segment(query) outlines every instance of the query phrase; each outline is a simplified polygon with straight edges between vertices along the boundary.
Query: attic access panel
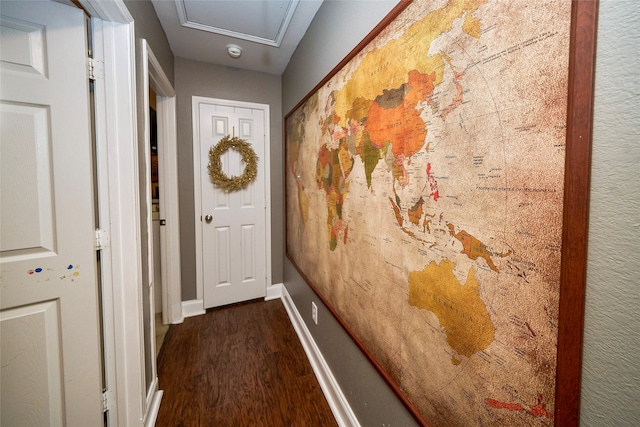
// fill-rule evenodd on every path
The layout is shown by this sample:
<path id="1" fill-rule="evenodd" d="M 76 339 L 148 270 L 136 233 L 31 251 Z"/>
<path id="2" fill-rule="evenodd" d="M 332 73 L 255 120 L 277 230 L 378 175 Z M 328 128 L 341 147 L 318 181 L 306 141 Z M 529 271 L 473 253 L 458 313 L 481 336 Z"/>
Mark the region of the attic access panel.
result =
<path id="1" fill-rule="evenodd" d="M 263 1 L 251 0 L 233 1 L 225 0 L 219 1 L 175 0 L 178 16 L 182 26 L 192 28 L 272 46 L 279 47 L 298 4 L 299 0 L 275 0 Z"/>

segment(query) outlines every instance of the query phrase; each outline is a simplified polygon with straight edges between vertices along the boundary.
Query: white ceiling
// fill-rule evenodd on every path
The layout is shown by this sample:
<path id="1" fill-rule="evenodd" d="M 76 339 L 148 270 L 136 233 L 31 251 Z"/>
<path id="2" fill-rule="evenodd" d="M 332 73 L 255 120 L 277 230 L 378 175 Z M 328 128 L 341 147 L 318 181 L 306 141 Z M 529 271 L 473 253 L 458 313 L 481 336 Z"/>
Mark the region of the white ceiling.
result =
<path id="1" fill-rule="evenodd" d="M 321 4 L 323 0 L 151 0 L 175 56 L 205 62 L 280 75 L 286 67 L 290 58 Z M 243 50 L 241 58 L 235 59 L 228 55 L 226 47 L 230 44 L 239 45 Z"/>

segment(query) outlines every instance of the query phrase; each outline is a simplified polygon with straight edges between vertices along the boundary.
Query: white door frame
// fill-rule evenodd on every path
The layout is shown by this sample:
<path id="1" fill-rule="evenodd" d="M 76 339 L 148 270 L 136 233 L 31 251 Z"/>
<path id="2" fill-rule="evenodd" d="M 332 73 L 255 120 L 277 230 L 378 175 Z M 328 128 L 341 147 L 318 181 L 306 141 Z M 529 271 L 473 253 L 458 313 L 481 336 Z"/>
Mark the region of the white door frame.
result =
<path id="1" fill-rule="evenodd" d="M 150 142 L 149 125 L 149 103 L 148 88 L 152 87 L 157 94 L 156 108 L 158 120 L 158 130 L 160 211 L 167 224 L 161 228 L 162 307 L 163 323 L 174 324 L 183 322 L 181 299 L 181 276 L 180 253 L 179 215 L 176 116 L 176 95 L 174 89 L 147 41 L 142 39 L 143 80 L 141 84 L 146 90 L 144 110 L 145 114 L 145 142 L 147 151 Z M 151 195 L 149 190 L 146 196 L 148 206 L 147 225 L 148 223 L 150 279 L 153 274 L 153 235 L 151 225 Z M 146 156 L 147 170 L 151 170 L 150 157 Z M 146 186 L 150 189 L 150 181 Z"/>
<path id="2" fill-rule="evenodd" d="M 271 259 L 271 221 L 270 172 L 270 118 L 269 105 L 263 104 L 205 97 L 192 96 L 193 147 L 194 183 L 195 238 L 196 248 L 196 300 L 187 302 L 190 308 L 190 315 L 204 314 L 204 283 L 202 259 L 203 251 L 201 226 L 202 222 L 201 213 L 202 208 L 201 197 L 201 154 L 199 133 L 200 125 L 199 109 L 200 104 L 213 104 L 234 107 L 257 109 L 265 111 L 265 123 L 264 127 L 265 137 L 265 144 L 264 159 L 259 159 L 259 163 L 265 168 L 265 236 L 267 249 L 265 254 L 266 260 L 266 288 L 272 285 Z"/>
<path id="3" fill-rule="evenodd" d="M 96 115 L 95 121 L 98 162 L 97 166 L 99 201 L 102 228 L 99 232 L 102 249 L 103 293 L 106 366 L 108 387 L 106 407 L 110 410 L 111 425 L 126 426 L 141 426 L 154 423 L 159 404 L 159 398 L 151 408 L 147 403 L 144 376 L 144 336 L 142 328 L 142 290 L 140 208 L 136 105 L 135 52 L 135 35 L 133 19 L 123 0 L 78 0 L 92 17 L 102 20 L 94 29 L 94 69 L 96 73 L 95 95 Z"/>
<path id="4" fill-rule="evenodd" d="M 154 425 L 162 394 L 159 390 L 155 353 L 156 349 L 155 334 L 155 292 L 162 291 L 163 309 L 163 323 L 182 323 L 181 303 L 180 252 L 178 208 L 176 113 L 175 92 L 169 80 L 146 40 L 141 39 L 141 81 L 137 83 L 144 93 L 142 100 L 145 167 L 145 188 L 141 200 L 146 204 L 147 252 L 147 260 L 149 283 L 142 286 L 150 286 L 149 300 L 150 316 L 142 321 L 149 323 L 150 337 L 151 342 L 146 350 L 152 352 L 151 363 L 152 381 L 147 391 L 146 400 L 146 410 L 153 408 L 154 417 L 147 419 L 146 425 Z M 154 275 L 154 244 L 152 221 L 152 214 L 150 136 L 149 91 L 151 86 L 157 95 L 159 164 L 160 211 L 165 217 L 167 225 L 160 228 L 162 290 L 157 290 L 156 285 L 157 281 Z M 180 310 L 174 311 L 176 303 Z"/>
<path id="5" fill-rule="evenodd" d="M 146 40 L 142 39 L 140 44 L 141 50 L 141 72 L 139 76 L 141 80 L 136 83 L 137 89 L 143 92 L 142 100 L 143 122 L 143 141 L 144 169 L 143 186 L 140 197 L 140 203 L 146 206 L 144 222 L 147 236 L 147 272 L 148 282 L 141 285 L 149 288 L 148 301 L 145 302 L 149 305 L 149 318 L 142 317 L 143 331 L 145 322 L 148 324 L 150 342 L 144 341 L 146 337 L 143 332 L 143 351 L 144 355 L 143 368 L 145 370 L 146 356 L 148 352 L 152 352 L 154 357 L 151 357 L 151 383 L 147 388 L 145 383 L 146 397 L 145 407 L 149 408 L 153 403 L 159 388 L 155 355 L 155 304 L 154 249 L 154 244 L 152 222 L 151 171 L 150 136 L 149 91 L 149 50 Z"/>

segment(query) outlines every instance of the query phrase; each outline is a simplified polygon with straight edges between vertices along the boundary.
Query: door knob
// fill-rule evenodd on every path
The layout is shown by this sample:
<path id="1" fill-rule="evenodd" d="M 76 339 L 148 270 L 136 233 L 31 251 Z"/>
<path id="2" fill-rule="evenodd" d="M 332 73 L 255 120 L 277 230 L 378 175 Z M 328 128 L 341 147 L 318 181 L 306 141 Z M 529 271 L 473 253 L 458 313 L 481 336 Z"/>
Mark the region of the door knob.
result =
<path id="1" fill-rule="evenodd" d="M 210 223 L 211 222 L 213 218 L 212 215 L 206 215 L 205 217 L 205 221 L 208 223 Z"/>

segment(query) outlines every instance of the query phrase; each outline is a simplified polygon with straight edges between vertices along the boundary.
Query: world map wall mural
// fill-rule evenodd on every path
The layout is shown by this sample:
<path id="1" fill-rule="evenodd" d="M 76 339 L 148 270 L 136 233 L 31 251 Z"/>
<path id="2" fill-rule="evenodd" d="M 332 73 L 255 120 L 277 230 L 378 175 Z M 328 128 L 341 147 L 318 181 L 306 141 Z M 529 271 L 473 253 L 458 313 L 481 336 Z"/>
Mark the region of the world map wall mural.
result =
<path id="1" fill-rule="evenodd" d="M 286 117 L 286 240 L 288 257 L 404 398 L 419 420 L 431 426 L 553 426 L 556 400 L 560 295 L 572 5 L 570 1 L 436 0 L 413 2 L 402 9 Z"/>

